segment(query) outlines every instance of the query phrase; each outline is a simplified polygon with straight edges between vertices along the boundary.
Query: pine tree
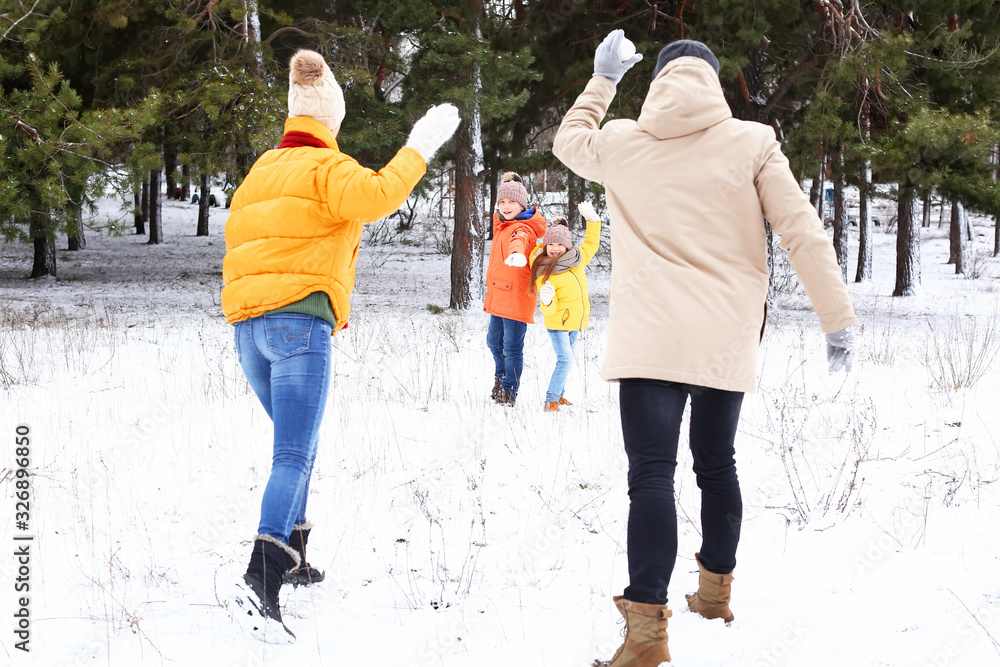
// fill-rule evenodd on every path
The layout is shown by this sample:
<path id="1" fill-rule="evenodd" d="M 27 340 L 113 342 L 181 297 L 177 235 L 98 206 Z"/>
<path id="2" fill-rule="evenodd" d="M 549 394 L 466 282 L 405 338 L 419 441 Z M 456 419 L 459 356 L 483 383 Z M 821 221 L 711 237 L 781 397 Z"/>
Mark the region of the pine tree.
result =
<path id="1" fill-rule="evenodd" d="M 108 167 L 149 121 L 152 104 L 146 103 L 124 112 L 113 109 L 85 110 L 80 96 L 65 78 L 59 66 L 40 57 L 32 48 L 45 49 L 42 37 L 52 24 L 58 24 L 66 16 L 57 6 L 48 14 L 28 14 L 9 28 L 0 44 L 0 105 L 4 123 L 0 128 L 0 153 L 4 157 L 0 171 L 0 227 L 6 240 L 32 241 L 35 251 L 31 277 L 56 275 L 55 247 L 57 234 L 66 230 L 78 239 L 82 236 L 82 212 L 86 203 L 106 187 Z"/>

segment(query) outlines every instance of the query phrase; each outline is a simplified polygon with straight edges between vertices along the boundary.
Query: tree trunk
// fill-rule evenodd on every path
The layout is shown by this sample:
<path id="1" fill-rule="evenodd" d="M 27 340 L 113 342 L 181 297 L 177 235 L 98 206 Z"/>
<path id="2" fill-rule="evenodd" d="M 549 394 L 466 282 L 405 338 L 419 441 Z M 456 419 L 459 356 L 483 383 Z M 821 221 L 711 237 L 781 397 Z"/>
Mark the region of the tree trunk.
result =
<path id="1" fill-rule="evenodd" d="M 145 221 L 143 213 L 142 200 L 143 195 L 140 193 L 145 189 L 145 185 L 141 188 L 137 186 L 133 188 L 133 196 L 134 208 L 133 212 L 134 218 L 134 224 L 137 235 L 145 235 Z"/>
<path id="2" fill-rule="evenodd" d="M 173 146 L 164 146 L 165 177 L 165 191 L 167 199 L 176 199 L 176 182 L 175 178 L 177 166 L 177 157 Z"/>
<path id="3" fill-rule="evenodd" d="M 912 189 L 901 185 L 899 189 L 897 221 L 897 232 L 896 283 L 892 296 L 911 296 L 916 294 L 920 283 L 920 226 L 916 225 L 913 213 L 913 206 L 914 194 Z"/>
<path id="4" fill-rule="evenodd" d="M 200 195 L 198 205 L 198 213 L 197 236 L 209 236 L 209 218 L 210 214 L 209 207 L 209 198 L 210 194 L 209 185 L 209 179 L 207 173 L 202 173 L 200 180 Z"/>
<path id="5" fill-rule="evenodd" d="M 162 224 L 162 201 L 160 189 L 161 173 L 159 170 L 151 170 L 149 176 L 149 244 L 157 244 L 161 243 L 163 239 Z"/>
<path id="6" fill-rule="evenodd" d="M 926 192 L 922 200 L 922 228 L 930 228 L 931 207 L 932 209 L 931 200 L 931 192 Z"/>
<path id="7" fill-rule="evenodd" d="M 825 226 L 824 212 L 825 200 L 826 154 L 820 155 L 820 164 L 817 176 L 814 181 L 814 185 L 818 186 L 818 195 L 816 199 L 815 204 L 818 216 Z"/>
<path id="8" fill-rule="evenodd" d="M 873 240 L 872 236 L 873 232 L 870 199 L 871 168 L 870 161 L 865 161 L 860 173 L 859 204 L 859 248 L 857 272 L 855 282 L 865 282 L 872 279 L 872 269 L 873 257 L 872 246 Z"/>
<path id="9" fill-rule="evenodd" d="M 578 206 L 585 200 L 585 179 L 568 170 L 567 181 L 568 193 L 567 221 L 571 230 L 576 228 L 579 223 L 579 217 Z"/>
<path id="10" fill-rule="evenodd" d="M 993 257 L 1000 255 L 1000 215 L 994 215 L 994 244 Z"/>
<path id="11" fill-rule="evenodd" d="M 144 224 L 149 221 L 149 184 L 148 179 L 144 179 L 142 186 L 140 207 L 142 220 Z"/>
<path id="12" fill-rule="evenodd" d="M 949 243 L 950 253 L 947 264 L 955 264 L 955 274 L 965 274 L 965 239 L 963 226 L 962 224 L 964 207 L 957 201 L 953 201 L 951 208 L 951 219 L 949 235 L 950 245 Z"/>
<path id="13" fill-rule="evenodd" d="M 776 295 L 774 283 L 774 239 L 773 230 L 768 220 L 765 218 L 765 226 L 767 249 L 767 260 L 769 279 L 768 294 L 767 301 L 769 305 Z"/>
<path id="14" fill-rule="evenodd" d="M 181 200 L 187 202 L 190 196 L 190 166 L 186 164 L 181 167 L 182 178 L 181 185 Z"/>
<path id="15" fill-rule="evenodd" d="M 848 230 L 847 211 L 844 202 L 844 194 L 843 175 L 839 166 L 841 157 L 837 156 L 838 167 L 833 174 L 834 198 L 833 227 L 833 242 L 838 262 L 841 268 L 842 276 L 845 284 L 848 280 L 849 249 L 848 240 Z"/>
<path id="16" fill-rule="evenodd" d="M 481 133 L 477 106 L 472 118 L 462 122 L 456 134 L 454 229 L 451 268 L 451 287 L 450 308 L 465 309 L 480 299 L 482 292 L 482 267 L 484 247 L 482 228 L 483 213 L 485 209 L 479 179 L 483 171 Z"/>
<path id="17" fill-rule="evenodd" d="M 765 86 L 765 75 L 766 55 L 763 46 L 751 48 L 746 52 L 747 64 L 738 74 L 735 83 L 735 90 L 730 99 L 734 116 L 739 119 L 767 123 L 764 113 L 767 103 L 767 96 Z"/>
<path id="18" fill-rule="evenodd" d="M 73 251 L 78 251 L 86 248 L 86 240 L 83 222 L 82 204 L 70 203 L 68 211 L 71 223 L 68 230 L 68 250 Z"/>
<path id="19" fill-rule="evenodd" d="M 994 228 L 995 232 L 993 257 L 1000 255 L 1000 214 L 994 214 Z M 995 168 L 993 172 L 993 181 L 1000 179 L 1000 145 L 997 145 L 994 154 L 994 162 Z"/>
<path id="20" fill-rule="evenodd" d="M 487 209 L 489 212 L 488 219 L 492 219 L 492 211 L 496 204 L 498 197 L 499 182 L 500 174 L 495 171 L 487 173 L 489 179 L 490 201 Z M 492 241 L 493 237 L 493 227 L 490 222 L 484 221 L 486 232 L 486 241 Z"/>
<path id="21" fill-rule="evenodd" d="M 34 250 L 33 263 L 30 278 L 38 278 L 46 276 L 57 277 L 57 270 L 55 244 L 54 239 L 47 229 L 49 221 L 47 216 L 40 213 L 32 213 L 29 228 L 33 241 Z"/>
<path id="22" fill-rule="evenodd" d="M 73 179 L 67 179 L 65 186 L 68 197 L 66 213 L 67 217 L 68 250 L 73 251 L 78 251 L 86 247 L 86 239 L 84 234 L 83 215 L 83 203 L 85 195 L 85 186 Z"/>

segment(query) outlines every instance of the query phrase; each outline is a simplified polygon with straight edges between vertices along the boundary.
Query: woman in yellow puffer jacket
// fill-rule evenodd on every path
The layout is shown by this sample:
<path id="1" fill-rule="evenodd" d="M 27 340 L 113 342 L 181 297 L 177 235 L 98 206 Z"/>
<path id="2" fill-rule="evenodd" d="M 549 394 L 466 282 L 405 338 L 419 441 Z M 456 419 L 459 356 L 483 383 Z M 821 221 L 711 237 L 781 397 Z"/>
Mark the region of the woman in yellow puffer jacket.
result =
<path id="1" fill-rule="evenodd" d="M 559 411 L 559 405 L 572 405 L 563 396 L 566 380 L 573 365 L 575 347 L 580 332 L 589 325 L 590 303 L 585 268 L 600 248 L 601 220 L 591 204 L 583 203 L 578 208 L 587 221 L 585 240 L 579 248 L 573 246 L 571 233 L 563 216 L 554 218 L 543 239 L 531 254 L 532 286 L 539 292 L 540 308 L 557 358 L 557 362 L 546 393 L 544 411 Z"/>
<path id="2" fill-rule="evenodd" d="M 379 173 L 364 167 L 340 150 L 335 139 L 346 112 L 342 91 L 320 53 L 305 50 L 297 52 L 290 61 L 288 115 L 281 144 L 258 158 L 234 196 L 226 230 L 222 306 L 228 321 L 234 325 L 237 354 L 244 374 L 274 425 L 272 466 L 261 504 L 261 516 L 249 565 L 232 601 L 234 615 L 254 636 L 271 643 L 288 643 L 295 638 L 281 620 L 278 594 L 283 581 L 306 585 L 323 579 L 323 573 L 306 563 L 306 543 L 312 526 L 305 515 L 311 473 L 318 447 L 318 436 L 330 383 L 331 334 L 346 326 L 363 223 L 374 221 L 399 209 L 426 170 L 426 163 L 452 134 L 460 121 L 453 105 L 436 106 L 414 125 L 407 143 Z"/>

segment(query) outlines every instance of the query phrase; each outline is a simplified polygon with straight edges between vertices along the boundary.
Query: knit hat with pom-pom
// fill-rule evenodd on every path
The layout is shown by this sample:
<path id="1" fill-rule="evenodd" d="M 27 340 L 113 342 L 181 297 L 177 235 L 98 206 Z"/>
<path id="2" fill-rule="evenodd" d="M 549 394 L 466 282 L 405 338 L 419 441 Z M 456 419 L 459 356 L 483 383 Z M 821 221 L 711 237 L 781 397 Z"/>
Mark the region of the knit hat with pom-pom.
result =
<path id="1" fill-rule="evenodd" d="M 309 50 L 298 50 L 290 60 L 288 103 L 289 116 L 305 116 L 314 118 L 328 127 L 336 137 L 346 113 L 343 93 L 326 62 L 319 53 Z"/>
<path id="2" fill-rule="evenodd" d="M 504 199 L 510 199 L 517 202 L 521 205 L 522 210 L 527 209 L 527 192 L 523 184 L 520 176 L 514 172 L 505 172 L 502 177 L 502 182 L 498 189 L 497 200 Z"/>
<path id="3" fill-rule="evenodd" d="M 573 247 L 571 235 L 568 225 L 567 219 L 563 216 L 558 216 L 553 218 L 550 222 L 551 223 L 544 236 L 543 243 L 546 245 L 553 243 L 560 244 L 568 249 Z"/>

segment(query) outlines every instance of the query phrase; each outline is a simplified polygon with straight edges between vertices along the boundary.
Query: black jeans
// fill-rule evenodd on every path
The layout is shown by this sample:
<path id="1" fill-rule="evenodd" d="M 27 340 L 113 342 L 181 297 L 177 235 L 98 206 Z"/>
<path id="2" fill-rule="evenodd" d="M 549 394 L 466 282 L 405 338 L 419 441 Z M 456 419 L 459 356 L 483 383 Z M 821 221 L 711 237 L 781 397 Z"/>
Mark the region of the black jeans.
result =
<path id="1" fill-rule="evenodd" d="M 710 571 L 722 574 L 731 572 L 735 567 L 742 515 L 742 502 L 736 470 L 734 441 L 744 393 L 650 379 L 622 379 L 620 383 L 620 407 L 624 444 L 629 463 L 628 480 L 630 501 L 627 544 L 630 583 L 623 594 L 626 599 L 639 603 L 666 604 L 668 586 L 677 554 L 677 526 L 673 484 L 681 420 L 687 399 L 691 397 L 690 440 L 694 470 L 702 496 L 701 518 L 703 539 L 700 551 L 702 564 Z"/>

